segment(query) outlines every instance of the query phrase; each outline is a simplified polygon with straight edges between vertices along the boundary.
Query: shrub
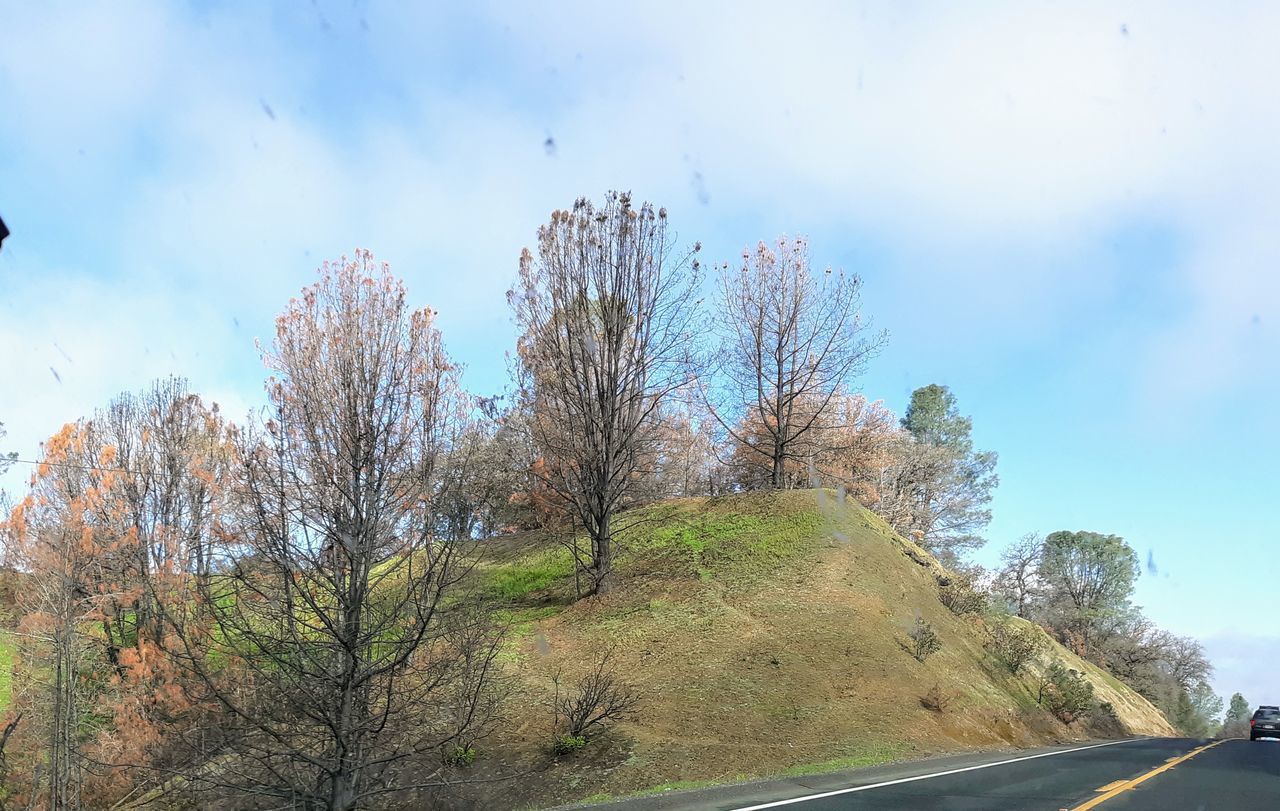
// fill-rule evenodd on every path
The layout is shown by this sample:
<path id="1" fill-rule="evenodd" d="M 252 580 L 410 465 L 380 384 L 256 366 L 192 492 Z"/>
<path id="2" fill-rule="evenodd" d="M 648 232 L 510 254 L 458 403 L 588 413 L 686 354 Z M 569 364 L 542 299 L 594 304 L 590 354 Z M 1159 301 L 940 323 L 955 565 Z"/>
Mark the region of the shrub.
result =
<path id="1" fill-rule="evenodd" d="M 978 614 L 988 610 L 988 597 L 975 586 L 972 580 L 965 576 L 958 575 L 951 578 L 939 588 L 939 600 L 956 615 Z"/>
<path id="2" fill-rule="evenodd" d="M 553 744 L 553 753 L 558 756 L 571 754 L 585 747 L 587 740 L 585 736 L 564 733 L 557 736 Z"/>
<path id="3" fill-rule="evenodd" d="M 594 732 L 604 729 L 609 725 L 632 714 L 639 702 L 639 698 L 632 686 L 617 677 L 610 666 L 611 651 L 607 650 L 597 658 L 593 667 L 571 687 L 562 687 L 560 673 L 553 676 L 554 694 L 552 702 L 553 722 L 557 737 L 552 748 L 556 754 L 565 754 L 582 748 Z"/>
<path id="4" fill-rule="evenodd" d="M 954 697 L 951 693 L 943 690 L 936 684 L 920 699 L 921 705 L 930 710 L 941 713 L 946 711 L 950 706 Z"/>
<path id="5" fill-rule="evenodd" d="M 1067 668 L 1059 662 L 1054 662 L 1041 675 L 1037 700 L 1060 720 L 1068 724 L 1072 723 L 1091 707 L 1094 693 L 1093 686 L 1079 672 Z"/>
<path id="6" fill-rule="evenodd" d="M 1035 659 L 1045 649 L 1045 641 L 1038 629 L 1011 620 L 996 625 L 992 628 L 988 648 L 1000 662 L 1006 666 L 1012 674 L 1018 674 L 1025 664 Z"/>
<path id="7" fill-rule="evenodd" d="M 1101 702 L 1090 708 L 1091 722 L 1096 726 L 1109 731 L 1123 731 L 1124 727 L 1113 705 L 1109 702 Z"/>
<path id="8" fill-rule="evenodd" d="M 917 616 L 913 627 L 909 634 L 912 644 L 910 649 L 913 656 L 922 663 L 929 656 L 941 649 L 943 643 L 931 624 L 927 622 L 921 617 Z"/>
<path id="9" fill-rule="evenodd" d="M 447 750 L 444 755 L 444 763 L 449 766 L 464 767 L 472 765 L 476 758 L 476 750 L 473 746 L 465 745 L 456 745 L 451 749 Z"/>

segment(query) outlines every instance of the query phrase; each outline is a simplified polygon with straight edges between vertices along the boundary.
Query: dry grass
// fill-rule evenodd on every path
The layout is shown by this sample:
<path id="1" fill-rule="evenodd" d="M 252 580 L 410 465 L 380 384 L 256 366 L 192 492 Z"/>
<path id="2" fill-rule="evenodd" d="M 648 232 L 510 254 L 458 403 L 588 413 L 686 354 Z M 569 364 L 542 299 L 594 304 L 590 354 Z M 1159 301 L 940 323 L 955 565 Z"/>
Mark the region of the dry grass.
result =
<path id="1" fill-rule="evenodd" d="M 820 490 L 686 500 L 651 507 L 624 540 L 616 589 L 607 596 L 572 602 L 572 571 L 547 574 L 547 538 L 517 537 L 487 544 L 488 557 L 476 580 L 522 615 L 525 631 L 512 643 L 508 665 L 516 691 L 509 705 L 514 739 L 503 745 L 505 756 L 535 762 L 548 741 L 550 718 L 544 708 L 553 672 L 581 667 L 602 647 L 613 646 L 616 665 L 641 691 L 636 717 L 566 761 L 546 766 L 491 796 L 473 795 L 478 808 L 501 795 L 505 803 L 553 804 L 605 793 L 617 797 L 664 785 L 821 770 L 825 765 L 910 757 L 952 750 L 1043 744 L 1088 734 L 1087 724 L 1068 729 L 1035 706 L 1031 673 L 1014 677 L 985 651 L 982 618 L 956 616 L 938 601 L 937 564 L 859 507 Z M 1053 644 L 1054 656 L 1085 672 L 1129 732 L 1159 734 L 1169 731 L 1161 715 L 1142 699 Z M 918 616 L 933 626 L 943 641 L 942 650 L 920 663 L 900 643 Z M 929 711 L 920 700 L 933 689 L 953 700 L 945 713 Z"/>

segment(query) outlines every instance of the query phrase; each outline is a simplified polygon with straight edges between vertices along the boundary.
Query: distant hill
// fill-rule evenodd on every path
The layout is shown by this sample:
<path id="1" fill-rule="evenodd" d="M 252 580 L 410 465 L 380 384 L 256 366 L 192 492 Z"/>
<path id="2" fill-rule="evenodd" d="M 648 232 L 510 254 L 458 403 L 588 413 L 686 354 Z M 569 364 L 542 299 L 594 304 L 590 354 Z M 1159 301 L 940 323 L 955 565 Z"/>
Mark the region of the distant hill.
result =
<path id="1" fill-rule="evenodd" d="M 1028 746 L 1094 737 L 1176 734 L 1159 710 L 1108 674 L 1047 639 L 1048 652 L 1015 678 L 985 647 L 993 615 L 956 615 L 939 601 L 939 586 L 949 575 L 928 553 L 893 533 L 878 517 L 827 490 L 808 490 L 675 500 L 646 507 L 625 516 L 634 526 L 621 537 L 616 587 L 609 595 L 576 601 L 570 552 L 552 532 L 528 533 L 484 542 L 482 561 L 472 575 L 472 586 L 509 608 L 513 632 L 504 655 L 512 678 L 506 731 L 479 744 L 477 762 L 454 776 L 469 781 L 436 798 L 454 806 L 530 807 L 751 777 L 812 772 L 960 750 Z M 596 650 L 611 646 L 617 672 L 638 687 L 644 698 L 635 716 L 574 755 L 549 761 L 551 676 L 560 668 L 571 681 Z M 1083 673 L 1114 714 L 1097 711 L 1066 725 L 1037 704 L 1037 678 L 1053 658 Z M 904 646 L 917 615 L 934 626 L 943 646 L 921 663 Z M 921 700 L 934 688 L 952 699 L 943 712 L 927 709 Z M 481 781 L 520 772 L 517 780 Z"/>

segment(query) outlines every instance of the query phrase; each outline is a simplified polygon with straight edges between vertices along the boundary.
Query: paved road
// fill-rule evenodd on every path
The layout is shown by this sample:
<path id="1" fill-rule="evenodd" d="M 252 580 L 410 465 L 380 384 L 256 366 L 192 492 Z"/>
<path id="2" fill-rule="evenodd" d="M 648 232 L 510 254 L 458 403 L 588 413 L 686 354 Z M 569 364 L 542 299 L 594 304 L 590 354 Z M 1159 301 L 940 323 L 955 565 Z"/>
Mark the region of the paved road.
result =
<path id="1" fill-rule="evenodd" d="M 1165 739 L 1142 739 L 1002 755 L 962 756 L 792 780 L 759 783 L 694 792 L 682 792 L 601 806 L 601 811 L 686 811 L 690 809 L 716 809 L 720 811 L 843 811 L 879 809 L 922 811 L 1062 811 L 1147 811 L 1280 809 L 1280 741 Z"/>

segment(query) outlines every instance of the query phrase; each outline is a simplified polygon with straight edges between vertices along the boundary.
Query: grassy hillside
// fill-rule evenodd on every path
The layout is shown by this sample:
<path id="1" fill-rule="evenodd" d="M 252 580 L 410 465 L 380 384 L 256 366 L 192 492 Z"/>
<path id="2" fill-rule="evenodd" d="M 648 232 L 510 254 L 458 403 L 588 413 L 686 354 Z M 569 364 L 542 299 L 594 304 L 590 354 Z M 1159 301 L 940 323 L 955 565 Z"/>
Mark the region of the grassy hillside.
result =
<path id="1" fill-rule="evenodd" d="M 984 618 L 955 615 L 938 601 L 938 563 L 865 510 L 826 491 L 794 491 L 666 502 L 631 513 L 620 546 L 616 589 L 606 596 L 576 601 L 570 553 L 541 532 L 487 542 L 472 585 L 509 609 L 513 632 L 505 654 L 511 675 L 510 734 L 480 745 L 481 757 L 463 777 L 484 778 L 526 769 L 533 772 L 516 781 L 464 786 L 450 798 L 452 804 L 536 806 L 750 777 L 816 771 L 964 749 L 1031 745 L 1109 734 L 1174 734 L 1163 716 L 1140 696 L 1055 644 L 1050 655 L 1085 673 L 1100 699 L 1115 707 L 1115 720 L 1098 714 L 1067 726 L 1036 705 L 1036 681 L 1049 656 L 1015 678 L 985 650 Z M 617 670 L 639 687 L 645 698 L 636 716 L 574 756 L 548 762 L 551 677 L 559 669 L 572 678 L 595 649 L 613 645 Z M 907 633 L 917 615 L 933 624 L 944 646 L 921 663 L 906 650 Z M 934 687 L 954 699 L 943 713 L 926 709 L 920 700 Z"/>

